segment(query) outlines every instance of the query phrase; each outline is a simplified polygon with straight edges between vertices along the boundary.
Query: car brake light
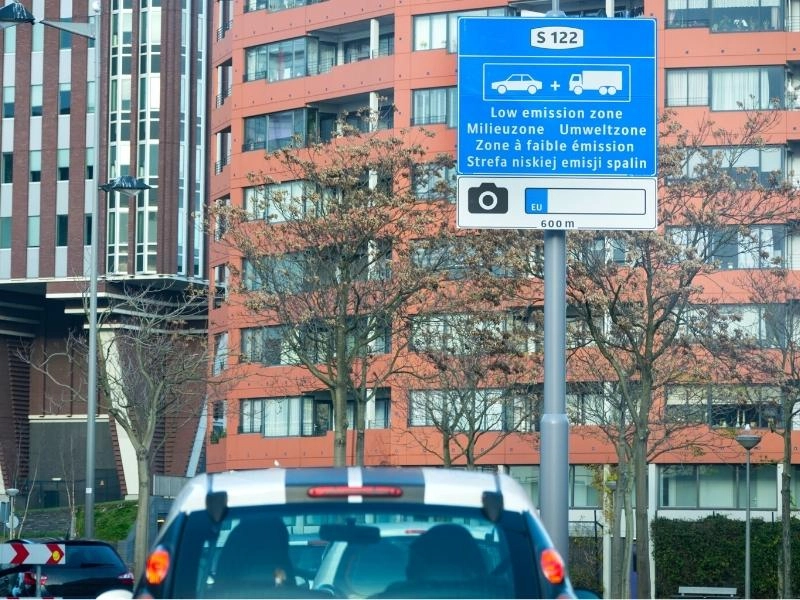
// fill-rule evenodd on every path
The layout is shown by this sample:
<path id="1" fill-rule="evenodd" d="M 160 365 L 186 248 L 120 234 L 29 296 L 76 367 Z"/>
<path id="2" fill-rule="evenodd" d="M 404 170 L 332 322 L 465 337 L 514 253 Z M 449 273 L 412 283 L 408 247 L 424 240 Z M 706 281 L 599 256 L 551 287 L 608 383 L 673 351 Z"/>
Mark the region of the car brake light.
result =
<path id="1" fill-rule="evenodd" d="M 23 573 L 23 584 L 27 586 L 36 586 L 35 572 L 28 571 Z M 41 585 L 45 585 L 47 579 L 47 575 L 41 575 L 40 578 Z"/>
<path id="2" fill-rule="evenodd" d="M 166 579 L 170 564 L 170 557 L 168 551 L 162 547 L 158 547 L 147 558 L 145 569 L 145 578 L 148 583 L 154 585 L 160 585 Z"/>
<path id="3" fill-rule="evenodd" d="M 402 496 L 403 492 L 401 488 L 394 486 L 318 486 L 309 488 L 307 493 L 309 497 L 315 498 L 334 497 L 362 496 L 377 497 L 397 497 Z"/>
<path id="4" fill-rule="evenodd" d="M 555 549 L 549 548 L 543 551 L 540 557 L 540 564 L 542 572 L 549 583 L 554 584 L 559 584 L 563 582 L 565 577 L 565 568 L 563 560 L 559 553 Z"/>

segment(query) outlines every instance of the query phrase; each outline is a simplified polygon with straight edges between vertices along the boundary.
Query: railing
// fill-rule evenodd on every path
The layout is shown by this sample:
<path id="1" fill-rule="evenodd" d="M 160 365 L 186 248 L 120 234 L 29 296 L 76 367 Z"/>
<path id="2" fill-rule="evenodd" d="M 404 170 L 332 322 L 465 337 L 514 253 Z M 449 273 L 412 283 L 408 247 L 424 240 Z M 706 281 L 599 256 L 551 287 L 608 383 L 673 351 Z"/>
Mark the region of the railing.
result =
<path id="1" fill-rule="evenodd" d="M 216 36 L 217 41 L 222 40 L 225 36 L 227 31 L 231 29 L 233 21 L 229 20 L 223 23 L 221 27 L 217 29 Z"/>
<path id="2" fill-rule="evenodd" d="M 228 86 L 225 91 L 220 94 L 216 95 L 216 107 L 222 106 L 227 98 L 231 96 L 232 90 L 232 86 Z"/>
<path id="3" fill-rule="evenodd" d="M 229 153 L 225 158 L 215 163 L 215 174 L 220 174 L 225 166 L 227 166 L 230 162 L 231 157 Z"/>

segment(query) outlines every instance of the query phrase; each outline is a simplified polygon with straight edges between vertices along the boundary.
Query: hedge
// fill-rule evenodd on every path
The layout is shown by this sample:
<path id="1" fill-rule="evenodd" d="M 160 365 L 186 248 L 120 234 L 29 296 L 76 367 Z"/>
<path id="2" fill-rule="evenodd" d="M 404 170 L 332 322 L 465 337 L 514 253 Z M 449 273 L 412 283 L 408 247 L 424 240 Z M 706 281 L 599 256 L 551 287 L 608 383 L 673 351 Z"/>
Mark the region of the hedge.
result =
<path id="1" fill-rule="evenodd" d="M 669 598 L 677 595 L 679 586 L 709 586 L 736 587 L 739 598 L 744 596 L 745 545 L 745 522 L 718 515 L 713 515 L 696 521 L 656 518 L 651 525 L 656 578 L 656 597 Z M 781 543 L 781 523 L 751 519 L 751 597 L 756 598 L 777 598 L 779 594 L 779 579 Z M 792 590 L 795 594 L 800 591 L 800 521 L 792 518 Z"/>

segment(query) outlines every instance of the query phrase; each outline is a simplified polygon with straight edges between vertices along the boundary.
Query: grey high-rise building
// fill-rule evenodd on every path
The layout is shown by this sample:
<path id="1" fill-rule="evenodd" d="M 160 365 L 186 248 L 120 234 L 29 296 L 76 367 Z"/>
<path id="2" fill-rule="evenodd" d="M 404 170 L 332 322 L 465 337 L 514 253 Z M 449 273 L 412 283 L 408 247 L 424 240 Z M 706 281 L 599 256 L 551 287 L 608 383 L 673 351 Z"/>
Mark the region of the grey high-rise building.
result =
<path id="1" fill-rule="evenodd" d="M 96 187 L 120 175 L 140 178 L 152 188 L 130 198 L 114 193 L 98 192 L 98 309 L 125 286 L 148 290 L 156 282 L 171 288 L 204 285 L 207 279 L 204 216 L 206 145 L 205 54 L 208 43 L 206 2 L 191 0 L 27 0 L 22 3 L 38 22 L 22 23 L 0 29 L 2 101 L 0 133 L 0 490 L 13 487 L 30 491 L 31 506 L 64 504 L 64 485 L 73 481 L 79 493 L 83 488 L 87 414 L 85 366 L 57 360 L 52 379 L 33 367 L 24 356 L 48 357 L 65 348 L 70 331 L 87 332 L 87 299 L 91 276 L 93 197 Z M 123 431 L 109 419 L 101 404 L 97 415 L 95 495 L 98 501 L 136 494 L 138 480 L 132 448 Z M 202 464 L 203 419 L 195 418 L 189 427 L 163 421 L 159 433 L 165 440 L 154 467 L 155 474 L 190 475 Z M 41 20 L 93 25 L 98 5 L 101 19 L 97 49 L 93 39 L 43 24 Z M 97 51 L 102 52 L 99 79 L 95 69 Z"/>

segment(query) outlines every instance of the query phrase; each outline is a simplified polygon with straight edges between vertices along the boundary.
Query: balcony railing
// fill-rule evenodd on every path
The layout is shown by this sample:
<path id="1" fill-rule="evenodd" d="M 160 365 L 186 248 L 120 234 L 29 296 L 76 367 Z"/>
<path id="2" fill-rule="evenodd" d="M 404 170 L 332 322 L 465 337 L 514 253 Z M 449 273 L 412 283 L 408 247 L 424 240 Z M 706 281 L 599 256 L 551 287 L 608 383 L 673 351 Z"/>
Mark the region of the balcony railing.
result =
<path id="1" fill-rule="evenodd" d="M 232 86 L 228 86 L 225 91 L 221 93 L 216 96 L 216 107 L 220 107 L 224 104 L 226 99 L 231 96 L 232 90 Z"/>
<path id="2" fill-rule="evenodd" d="M 229 20 L 223 23 L 221 27 L 217 29 L 216 36 L 217 41 L 222 40 L 225 36 L 227 31 L 231 29 L 233 21 Z"/>
<path id="3" fill-rule="evenodd" d="M 225 158 L 215 163 L 215 174 L 220 174 L 226 165 L 227 166 L 230 162 L 231 156 L 229 153 Z"/>

